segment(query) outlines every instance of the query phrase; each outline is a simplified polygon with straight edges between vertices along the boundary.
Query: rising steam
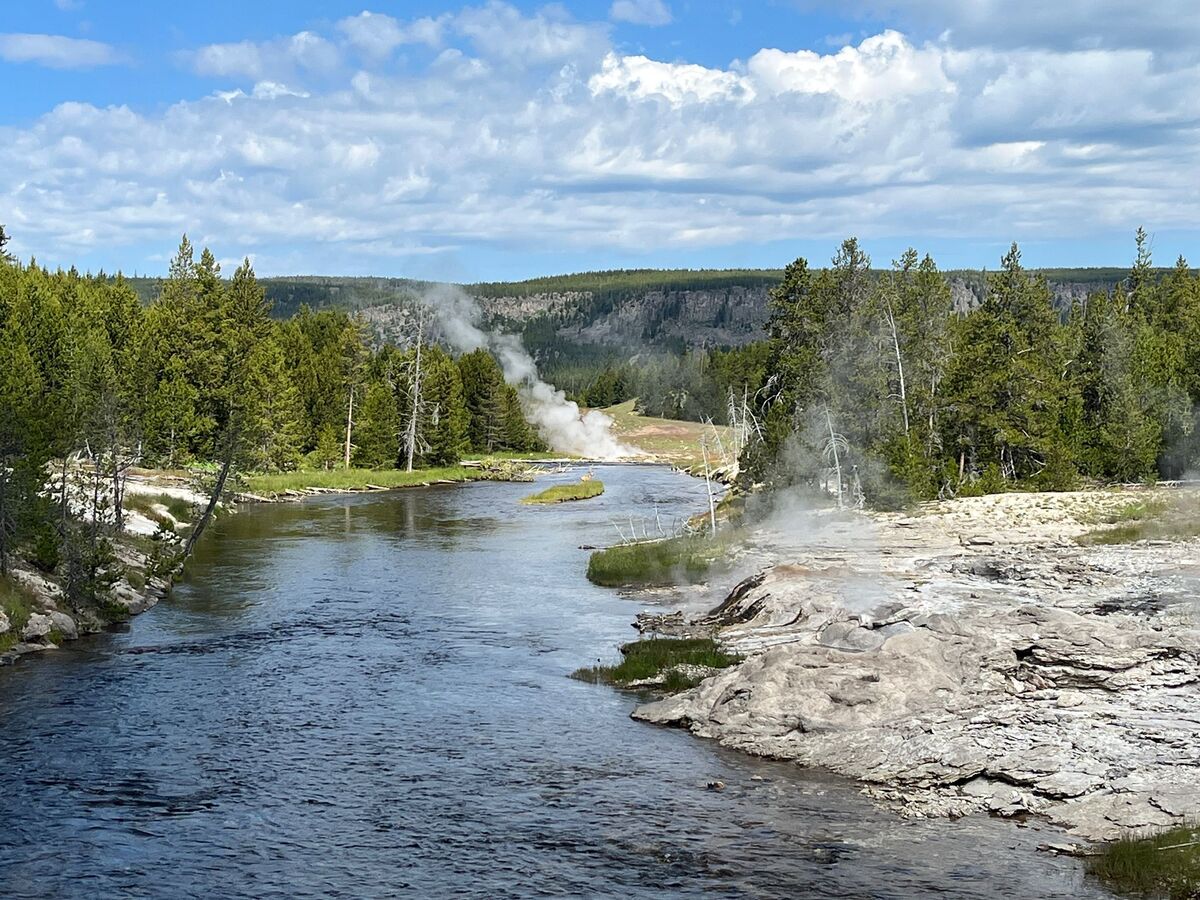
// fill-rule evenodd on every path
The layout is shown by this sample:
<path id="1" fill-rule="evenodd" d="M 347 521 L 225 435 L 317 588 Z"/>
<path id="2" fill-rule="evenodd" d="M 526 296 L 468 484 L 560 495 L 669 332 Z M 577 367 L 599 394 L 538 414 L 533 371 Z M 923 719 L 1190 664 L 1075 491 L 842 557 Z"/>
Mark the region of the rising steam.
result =
<path id="1" fill-rule="evenodd" d="M 552 450 L 597 459 L 614 459 L 635 455 L 636 451 L 620 443 L 612 433 L 613 420 L 596 409 L 582 415 L 577 404 L 567 399 L 564 393 L 540 378 L 534 361 L 516 335 L 486 332 L 479 327 L 481 312 L 475 300 L 455 285 L 441 284 L 428 289 L 418 298 L 435 316 L 441 337 L 457 352 L 463 353 L 486 347 L 496 356 L 507 382 L 516 387 L 526 415 Z"/>

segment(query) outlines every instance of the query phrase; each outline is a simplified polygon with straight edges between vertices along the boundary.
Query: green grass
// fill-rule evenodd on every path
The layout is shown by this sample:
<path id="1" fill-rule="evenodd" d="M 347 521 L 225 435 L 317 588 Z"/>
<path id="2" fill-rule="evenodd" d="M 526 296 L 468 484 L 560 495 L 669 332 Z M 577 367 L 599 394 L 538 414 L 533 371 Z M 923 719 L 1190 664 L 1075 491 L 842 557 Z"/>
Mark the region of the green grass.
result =
<path id="1" fill-rule="evenodd" d="M 665 419 L 643 416 L 635 410 L 636 400 L 631 400 L 602 410 L 614 421 L 614 433 L 621 442 L 681 468 L 703 472 L 703 457 L 701 442 L 705 435 L 711 435 L 714 429 L 702 423 L 689 421 Z M 732 446 L 732 430 L 725 426 L 714 426 L 726 448 Z M 714 450 L 710 450 L 710 464 L 715 467 L 719 464 Z"/>
<path id="2" fill-rule="evenodd" d="M 605 489 L 603 483 L 595 478 L 590 480 L 552 486 L 536 494 L 525 497 L 521 502 L 526 505 L 545 505 L 565 502 L 585 500 L 602 495 Z"/>
<path id="3" fill-rule="evenodd" d="M 616 546 L 594 552 L 589 559 L 587 578 L 595 584 L 610 587 L 649 586 L 704 582 L 712 567 L 723 560 L 730 548 L 730 539 L 721 535 L 716 538 L 699 535 Z"/>
<path id="4" fill-rule="evenodd" d="M 1111 525 L 1141 521 L 1162 515 L 1168 508 L 1169 504 L 1162 497 L 1147 497 L 1133 500 L 1114 510 L 1095 511 L 1083 519 L 1091 524 L 1102 525 Z"/>
<path id="5" fill-rule="evenodd" d="M 1183 900 L 1200 896 L 1200 828 L 1182 827 L 1147 838 L 1131 838 L 1113 842 L 1105 846 L 1097 856 L 1091 858 L 1088 865 L 1090 874 L 1117 892 L 1134 897 L 1168 897 L 1172 900 Z"/>
<path id="6" fill-rule="evenodd" d="M 10 626 L 8 631 L 0 635 L 0 652 L 7 651 L 20 641 L 20 633 L 28 621 L 32 611 L 33 598 L 29 591 L 12 578 L 0 576 L 0 608 L 8 618 Z"/>
<path id="7" fill-rule="evenodd" d="M 582 668 L 573 673 L 571 677 L 592 683 L 601 683 L 621 687 L 652 679 L 658 679 L 663 690 L 669 693 L 676 693 L 694 686 L 700 678 L 679 670 L 678 666 L 692 666 L 710 669 L 723 669 L 741 662 L 740 658 L 723 652 L 713 640 L 707 638 L 697 639 L 674 639 L 663 638 L 638 641 L 624 645 L 620 649 L 624 659 L 614 666 L 597 666 Z"/>
<path id="8" fill-rule="evenodd" d="M 1076 539 L 1078 543 L 1085 546 L 1125 544 L 1145 540 L 1189 540 L 1200 536 L 1200 498 L 1193 492 L 1178 492 L 1166 498 L 1152 497 L 1135 500 L 1115 510 L 1097 515 L 1093 518 L 1101 527 L 1088 532 Z"/>
<path id="9" fill-rule="evenodd" d="M 158 522 L 166 526 L 173 526 L 171 522 L 163 517 L 153 508 L 157 505 L 165 507 L 170 515 L 177 522 L 183 525 L 190 524 L 195 517 L 196 511 L 191 501 L 165 493 L 155 494 L 136 494 L 128 493 L 125 498 L 124 505 L 126 509 L 133 510 L 145 515 L 153 521 Z"/>
<path id="10" fill-rule="evenodd" d="M 337 490 L 364 490 L 371 487 L 392 488 L 410 487 L 437 481 L 464 482 L 478 480 L 482 477 L 482 470 L 460 466 L 419 469 L 411 473 L 401 470 L 380 470 L 360 468 L 304 471 L 251 475 L 246 478 L 246 490 L 251 493 L 266 495 L 315 488 Z"/>

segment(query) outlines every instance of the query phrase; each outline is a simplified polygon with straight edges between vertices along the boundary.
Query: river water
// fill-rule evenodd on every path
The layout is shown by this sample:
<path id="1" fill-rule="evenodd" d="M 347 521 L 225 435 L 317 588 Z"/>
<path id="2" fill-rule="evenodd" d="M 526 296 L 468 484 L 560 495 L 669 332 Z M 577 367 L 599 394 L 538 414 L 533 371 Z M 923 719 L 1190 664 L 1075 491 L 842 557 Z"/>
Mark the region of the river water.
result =
<path id="1" fill-rule="evenodd" d="M 668 520 L 704 507 L 703 484 L 661 468 L 614 466 L 597 470 L 609 490 L 598 500 L 541 509 L 517 505 L 530 485 L 478 484 L 247 509 L 214 525 L 171 598 L 127 627 L 0 670 L 0 897 L 373 897 L 690 896 L 721 897 L 1100 897 L 1073 862 L 1034 850 L 1055 832 L 980 817 L 957 822 L 903 820 L 866 802 L 849 782 L 728 751 L 686 734 L 629 720 L 635 697 L 565 677 L 631 638 L 635 603 L 585 581 L 586 545 L 611 542 L 630 508 Z"/>

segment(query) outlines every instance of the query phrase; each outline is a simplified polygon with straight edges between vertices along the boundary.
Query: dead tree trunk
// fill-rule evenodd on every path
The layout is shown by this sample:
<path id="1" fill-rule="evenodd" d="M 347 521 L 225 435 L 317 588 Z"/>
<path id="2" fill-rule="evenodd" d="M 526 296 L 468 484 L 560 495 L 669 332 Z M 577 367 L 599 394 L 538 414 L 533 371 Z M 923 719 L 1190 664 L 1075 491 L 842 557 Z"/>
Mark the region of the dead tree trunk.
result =
<path id="1" fill-rule="evenodd" d="M 352 446 L 351 441 L 353 421 L 354 399 L 354 388 L 352 385 L 349 392 L 349 397 L 344 454 L 344 465 L 345 469 L 349 470 L 351 461 L 351 450 Z"/>
<path id="2" fill-rule="evenodd" d="M 707 449 L 707 443 L 704 437 L 701 441 L 701 446 L 705 472 L 706 485 L 709 503 L 711 530 L 714 537 L 717 529 L 717 524 L 715 512 L 715 504 L 712 487 L 711 474 Z"/>
<path id="3" fill-rule="evenodd" d="M 825 411 L 830 440 L 830 445 L 837 481 L 837 505 L 839 509 L 844 508 L 843 495 L 843 480 L 838 443 L 839 437 L 833 428 L 832 419 L 828 406 L 826 406 Z"/>
<path id="4" fill-rule="evenodd" d="M 885 303 L 886 316 L 890 329 L 898 373 L 899 388 L 905 434 L 909 435 L 910 427 L 906 389 L 905 373 L 894 312 L 889 298 Z"/>
<path id="5" fill-rule="evenodd" d="M 423 333 L 423 312 L 419 315 L 414 372 L 412 382 L 412 399 L 406 439 L 406 452 L 407 458 L 406 471 L 411 473 L 413 469 L 415 448 L 417 439 L 417 427 L 421 406 L 420 401 L 421 379 L 421 360 Z"/>

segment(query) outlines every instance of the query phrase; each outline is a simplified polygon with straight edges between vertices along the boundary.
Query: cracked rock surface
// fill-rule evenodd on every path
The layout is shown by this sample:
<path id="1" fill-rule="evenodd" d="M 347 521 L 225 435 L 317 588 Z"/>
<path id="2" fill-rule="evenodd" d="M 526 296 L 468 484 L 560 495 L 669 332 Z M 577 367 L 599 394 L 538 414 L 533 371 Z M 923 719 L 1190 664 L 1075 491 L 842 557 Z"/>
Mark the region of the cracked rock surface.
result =
<path id="1" fill-rule="evenodd" d="M 1072 538 L 1092 528 L 1097 511 L 1129 503 L 1129 492 L 1014 494 L 932 504 L 919 515 L 810 516 L 790 529 L 771 521 L 757 538 L 779 561 L 737 587 L 724 603 L 689 626 L 710 633 L 747 660 L 678 695 L 638 708 L 635 718 L 678 726 L 749 752 L 825 768 L 863 781 L 869 794 L 912 815 L 961 815 L 983 810 L 1003 815 L 1039 814 L 1087 839 L 1108 840 L 1130 831 L 1164 828 L 1200 817 L 1200 543 L 1190 542 L 1081 547 Z"/>

